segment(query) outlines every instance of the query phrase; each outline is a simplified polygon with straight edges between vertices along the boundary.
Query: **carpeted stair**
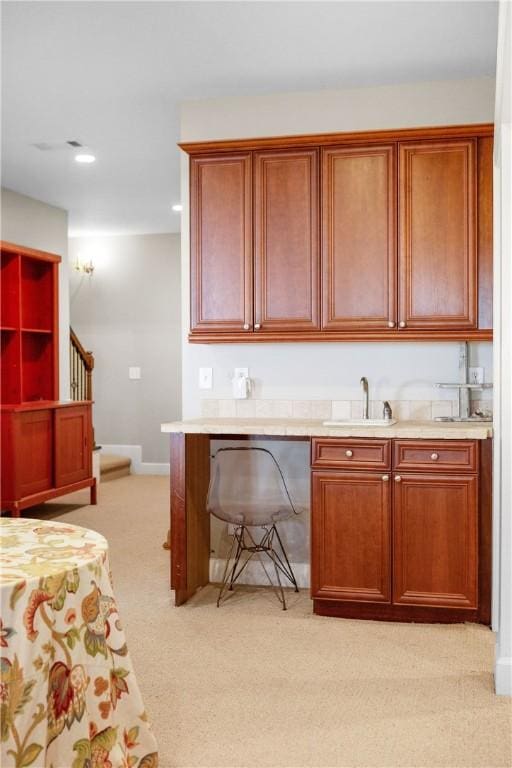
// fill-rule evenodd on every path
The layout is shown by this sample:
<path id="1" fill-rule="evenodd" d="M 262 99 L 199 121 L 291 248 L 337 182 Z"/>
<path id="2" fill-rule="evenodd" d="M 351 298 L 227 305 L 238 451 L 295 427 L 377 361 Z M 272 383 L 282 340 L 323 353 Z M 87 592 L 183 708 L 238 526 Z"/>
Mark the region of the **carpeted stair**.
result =
<path id="1" fill-rule="evenodd" d="M 127 476 L 131 474 L 131 458 L 109 454 L 100 453 L 100 474 L 101 482 L 117 479 Z"/>

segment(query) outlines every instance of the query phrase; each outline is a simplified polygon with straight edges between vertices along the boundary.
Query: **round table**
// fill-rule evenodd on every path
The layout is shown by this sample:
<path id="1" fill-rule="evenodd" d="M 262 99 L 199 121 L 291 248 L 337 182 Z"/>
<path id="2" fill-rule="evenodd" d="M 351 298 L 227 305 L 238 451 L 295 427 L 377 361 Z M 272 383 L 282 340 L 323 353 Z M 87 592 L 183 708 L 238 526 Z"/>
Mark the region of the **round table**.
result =
<path id="1" fill-rule="evenodd" d="M 109 565 L 107 540 L 96 532 L 73 525 L 52 521 L 0 518 L 0 580 L 1 602 L 0 622 L 1 664 L 0 673 L 1 766 L 7 768 L 154 768 L 158 765 L 157 745 L 149 724 L 131 663 L 113 591 Z"/>

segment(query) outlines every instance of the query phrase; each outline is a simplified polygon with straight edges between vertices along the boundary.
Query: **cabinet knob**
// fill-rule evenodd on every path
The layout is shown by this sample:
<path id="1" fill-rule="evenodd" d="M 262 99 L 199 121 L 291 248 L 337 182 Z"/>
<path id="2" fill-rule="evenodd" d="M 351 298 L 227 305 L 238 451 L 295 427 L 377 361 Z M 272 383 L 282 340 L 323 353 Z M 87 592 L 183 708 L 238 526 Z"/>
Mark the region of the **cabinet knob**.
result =
<path id="1" fill-rule="evenodd" d="M 389 480 L 389 475 L 386 474 L 382 476 L 382 480 L 385 482 L 388 482 Z"/>
<path id="2" fill-rule="evenodd" d="M 260 323 L 256 323 L 254 326 L 255 330 L 259 330 L 261 328 L 261 324 Z"/>
<path id="3" fill-rule="evenodd" d="M 246 323 L 243 325 L 243 329 L 246 331 L 250 329 L 250 325 Z"/>
<path id="4" fill-rule="evenodd" d="M 350 458 L 351 457 L 353 456 L 353 452 L 350 450 L 346 450 L 345 455 Z"/>
<path id="5" fill-rule="evenodd" d="M 401 482 L 401 478 L 402 479 L 400 475 L 396 475 L 394 479 L 396 483 L 397 482 Z"/>
<path id="6" fill-rule="evenodd" d="M 395 322 L 393 321 L 389 321 L 388 323 L 388 327 L 390 328 L 394 328 L 395 326 Z"/>
<path id="7" fill-rule="evenodd" d="M 405 328 L 406 326 L 406 322 L 404 321 L 400 321 L 399 323 L 399 327 L 401 328 Z"/>
<path id="8" fill-rule="evenodd" d="M 431 454 L 431 459 L 435 461 L 439 458 L 439 457 L 438 453 L 435 453 L 435 452 Z"/>

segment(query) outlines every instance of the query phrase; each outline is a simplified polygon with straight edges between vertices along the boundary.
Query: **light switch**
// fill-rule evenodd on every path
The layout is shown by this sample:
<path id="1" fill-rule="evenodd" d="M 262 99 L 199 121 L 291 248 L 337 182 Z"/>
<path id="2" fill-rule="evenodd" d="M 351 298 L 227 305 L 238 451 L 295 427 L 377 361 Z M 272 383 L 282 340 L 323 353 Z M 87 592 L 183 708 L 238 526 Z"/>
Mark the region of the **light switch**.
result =
<path id="1" fill-rule="evenodd" d="M 213 375 L 212 368 L 199 368 L 199 389 L 212 389 Z"/>
<path id="2" fill-rule="evenodd" d="M 133 380 L 137 380 L 141 379 L 141 368 L 139 367 L 129 367 L 129 379 Z"/>

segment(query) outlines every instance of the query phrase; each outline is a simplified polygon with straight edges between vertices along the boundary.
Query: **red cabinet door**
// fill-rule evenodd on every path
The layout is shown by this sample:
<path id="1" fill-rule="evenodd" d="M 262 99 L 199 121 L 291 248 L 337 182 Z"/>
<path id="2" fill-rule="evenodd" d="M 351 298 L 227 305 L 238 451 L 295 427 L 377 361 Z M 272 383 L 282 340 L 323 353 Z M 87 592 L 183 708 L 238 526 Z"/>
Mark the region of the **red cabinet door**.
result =
<path id="1" fill-rule="evenodd" d="M 92 476 L 91 414 L 90 406 L 71 407 L 59 408 L 55 410 L 55 486 L 59 487 L 71 484 Z"/>
<path id="2" fill-rule="evenodd" d="M 396 324 L 396 145 L 332 148 L 322 150 L 322 267 L 323 281 L 322 326 L 328 330 L 372 330 L 393 328 Z"/>
<path id="3" fill-rule="evenodd" d="M 190 165 L 190 195 L 191 215 L 190 236 L 191 258 L 191 331 L 240 332 L 252 330 L 253 318 L 251 153 L 241 153 L 234 155 L 225 154 L 192 158 Z"/>
<path id="4" fill-rule="evenodd" d="M 254 157 L 254 224 L 255 248 L 255 331 L 262 333 L 269 331 L 315 330 L 320 328 L 319 311 L 319 235 L 318 212 L 319 202 L 318 149 L 257 152 Z"/>
<path id="5" fill-rule="evenodd" d="M 49 409 L 12 413 L 14 422 L 12 448 L 14 455 L 14 498 L 18 499 L 53 488 L 53 424 L 52 411 Z"/>
<path id="6" fill-rule="evenodd" d="M 393 602 L 400 604 L 457 608 L 476 608 L 478 603 L 478 480 L 477 476 L 412 474 L 395 475 L 393 521 L 394 555 L 393 581 L 394 587 Z"/>
<path id="7" fill-rule="evenodd" d="M 401 329 L 450 329 L 477 328 L 477 190 L 476 139 L 462 140 L 441 140 L 405 143 L 400 144 L 399 157 L 400 235 L 400 288 L 399 325 Z"/>
<path id="8" fill-rule="evenodd" d="M 387 603 L 391 603 L 391 533 L 390 526 L 391 510 L 390 475 L 385 473 L 312 471 L 311 569 L 312 598 L 322 599 Z"/>

